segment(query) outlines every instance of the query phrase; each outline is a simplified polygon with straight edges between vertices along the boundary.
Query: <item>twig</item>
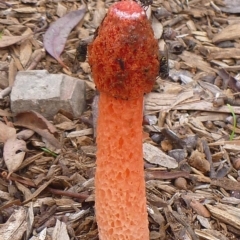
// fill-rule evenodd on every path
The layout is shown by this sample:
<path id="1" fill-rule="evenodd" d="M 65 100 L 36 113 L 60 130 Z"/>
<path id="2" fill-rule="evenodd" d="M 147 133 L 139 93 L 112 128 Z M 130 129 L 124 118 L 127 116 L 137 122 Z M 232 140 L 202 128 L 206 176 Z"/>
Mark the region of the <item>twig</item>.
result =
<path id="1" fill-rule="evenodd" d="M 81 193 L 76 193 L 62 190 L 54 189 L 49 187 L 47 188 L 51 193 L 59 195 L 66 196 L 74 198 L 77 198 L 81 200 L 82 201 L 86 200 L 89 196 L 89 195 Z"/>
<path id="2" fill-rule="evenodd" d="M 5 171 L 3 171 L 0 175 L 1 176 L 6 179 L 8 180 L 15 181 L 16 181 L 25 185 L 34 187 L 35 189 L 36 185 L 29 179 L 23 179 L 19 176 L 16 174 L 12 173 L 11 175 Z"/>
<path id="3" fill-rule="evenodd" d="M 35 68 L 37 65 L 45 55 L 45 51 L 43 48 L 32 61 L 32 62 L 27 69 L 27 70 L 31 70 L 35 69 Z"/>
<path id="4" fill-rule="evenodd" d="M 2 99 L 8 95 L 9 95 L 12 89 L 12 87 L 8 87 L 6 88 L 0 92 L 0 99 Z"/>
<path id="5" fill-rule="evenodd" d="M 175 179 L 181 177 L 189 179 L 190 178 L 190 174 L 188 172 L 180 171 L 176 171 L 172 172 L 153 170 L 155 171 L 147 171 L 149 170 L 145 171 L 145 179 L 148 180 L 165 179 Z"/>
<path id="6" fill-rule="evenodd" d="M 216 178 L 216 173 L 213 166 L 212 157 L 207 141 L 204 139 L 203 138 L 202 143 L 203 149 L 206 156 L 206 158 L 208 161 L 210 165 L 210 178 L 213 179 L 211 178 Z"/>

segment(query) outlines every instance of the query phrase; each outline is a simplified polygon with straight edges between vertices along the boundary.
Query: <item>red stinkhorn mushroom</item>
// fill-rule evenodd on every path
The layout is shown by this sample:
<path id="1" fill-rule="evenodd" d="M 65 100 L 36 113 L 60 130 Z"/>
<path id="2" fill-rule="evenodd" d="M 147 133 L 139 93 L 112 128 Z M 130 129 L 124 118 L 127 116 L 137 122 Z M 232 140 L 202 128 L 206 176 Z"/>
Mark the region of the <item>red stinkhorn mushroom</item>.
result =
<path id="1" fill-rule="evenodd" d="M 96 206 L 96 215 L 100 240 L 145 240 L 149 239 L 148 223 L 146 205 L 145 187 L 143 163 L 142 140 L 143 94 L 151 90 L 159 71 L 158 48 L 158 44 L 154 37 L 152 29 L 144 11 L 135 1 L 122 1 L 112 5 L 109 9 L 108 13 L 98 30 L 98 34 L 91 45 L 89 45 L 89 61 L 96 86 L 100 93 L 99 106 L 99 112 L 97 126 L 97 167 L 95 181 L 96 192 L 95 196 Z"/>

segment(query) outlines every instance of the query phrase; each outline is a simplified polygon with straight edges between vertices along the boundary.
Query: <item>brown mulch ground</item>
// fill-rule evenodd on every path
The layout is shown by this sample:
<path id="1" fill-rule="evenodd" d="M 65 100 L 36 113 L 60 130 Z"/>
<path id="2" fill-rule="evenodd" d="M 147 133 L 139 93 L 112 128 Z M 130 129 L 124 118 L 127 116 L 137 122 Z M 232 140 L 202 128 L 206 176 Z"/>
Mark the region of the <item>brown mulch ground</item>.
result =
<path id="1" fill-rule="evenodd" d="M 143 124 L 144 137 L 143 141 L 150 234 L 150 240 L 165 239 L 198 239 L 215 240 L 240 239 L 240 185 L 239 181 L 240 157 L 240 120 L 239 76 L 237 74 L 240 69 L 240 24 L 239 11 L 240 1 L 202 0 L 154 0 L 152 6 L 145 9 L 151 20 L 155 35 L 159 40 L 163 65 L 169 57 L 169 78 L 163 79 L 168 67 L 165 63 L 152 92 L 145 97 L 145 114 Z M 64 68 L 43 49 L 43 36 L 50 24 L 67 13 L 78 9 L 83 3 L 74 0 L 62 1 L 12 0 L 14 1 L 0 1 L 0 239 L 49 239 L 53 240 L 70 239 L 91 240 L 98 239 L 97 226 L 94 215 L 94 178 L 96 154 L 96 147 L 93 132 L 95 125 L 93 124 L 95 88 L 87 61 L 82 62 L 78 52 L 80 40 L 89 41 L 113 1 L 87 1 L 88 10 L 84 18 L 70 33 L 61 57 L 69 69 Z M 10 101 L 9 94 L 17 72 L 30 69 L 45 69 L 52 73 L 63 73 L 85 80 L 87 87 L 87 108 L 81 118 L 75 119 L 63 112 L 57 114 L 53 120 L 46 124 L 53 124 L 56 128 L 62 148 L 58 153 L 51 148 L 51 143 L 42 140 L 41 136 L 36 133 L 38 126 L 33 126 L 27 123 L 25 128 L 17 125 L 10 110 Z M 3 157 L 8 149 L 12 150 L 15 145 L 19 147 L 10 161 L 24 159 L 18 168 L 11 171 L 7 166 Z M 1 46 L 2 36 L 15 36 L 16 42 L 7 46 Z M 22 41 L 16 39 L 23 34 L 27 35 L 34 33 Z M 10 136 L 18 136 L 13 140 L 9 141 Z M 26 143 L 27 150 L 20 148 Z M 12 230 L 6 231 L 10 226 Z"/>

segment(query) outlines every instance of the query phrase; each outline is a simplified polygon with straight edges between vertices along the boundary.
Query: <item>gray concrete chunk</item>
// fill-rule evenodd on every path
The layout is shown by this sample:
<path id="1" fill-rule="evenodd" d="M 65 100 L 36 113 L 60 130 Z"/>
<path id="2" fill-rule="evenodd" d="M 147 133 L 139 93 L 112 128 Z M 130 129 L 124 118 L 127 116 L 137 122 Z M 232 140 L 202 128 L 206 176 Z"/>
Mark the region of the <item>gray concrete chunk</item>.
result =
<path id="1" fill-rule="evenodd" d="M 20 71 L 17 73 L 13 88 L 10 96 L 11 100 L 11 109 L 13 113 L 17 113 L 25 111 L 34 110 L 40 113 L 48 119 L 52 119 L 56 113 L 60 110 L 62 110 L 70 113 L 76 118 L 80 116 L 84 110 L 86 101 L 85 96 L 85 82 L 76 78 L 74 78 L 64 74 L 50 74 L 45 70 L 31 70 L 29 71 Z"/>

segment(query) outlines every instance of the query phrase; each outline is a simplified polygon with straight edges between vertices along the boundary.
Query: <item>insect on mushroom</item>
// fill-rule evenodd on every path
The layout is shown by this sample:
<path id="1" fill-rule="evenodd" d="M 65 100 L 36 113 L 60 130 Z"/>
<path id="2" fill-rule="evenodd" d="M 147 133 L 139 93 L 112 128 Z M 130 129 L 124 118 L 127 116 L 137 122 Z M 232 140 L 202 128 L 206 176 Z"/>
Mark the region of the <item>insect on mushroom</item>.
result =
<path id="1" fill-rule="evenodd" d="M 169 70 L 168 55 L 168 50 L 166 44 L 164 47 L 164 52 L 161 54 L 160 61 L 159 75 L 161 79 L 164 79 L 168 78 L 169 74 Z"/>

